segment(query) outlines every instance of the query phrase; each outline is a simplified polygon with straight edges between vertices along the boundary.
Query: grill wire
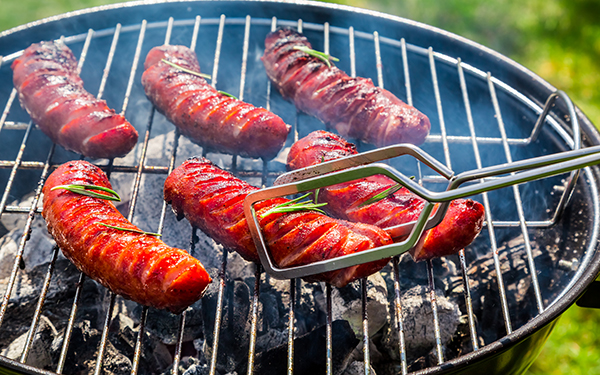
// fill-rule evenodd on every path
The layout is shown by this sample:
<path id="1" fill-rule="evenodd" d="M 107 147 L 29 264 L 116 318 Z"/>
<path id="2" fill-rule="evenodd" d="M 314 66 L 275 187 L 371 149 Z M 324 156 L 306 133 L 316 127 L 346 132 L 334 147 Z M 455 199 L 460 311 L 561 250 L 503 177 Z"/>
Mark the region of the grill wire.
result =
<path id="1" fill-rule="evenodd" d="M 429 63 L 441 133 L 429 135 L 427 142 L 442 144 L 444 161 L 447 167 L 452 168 L 449 143 L 472 145 L 477 169 L 482 167 L 479 145 L 498 144 L 503 147 L 507 161 L 512 162 L 509 145 L 527 146 L 532 140 L 528 138 L 507 138 L 496 92 L 498 88 L 513 94 L 539 113 L 541 109 L 489 74 L 478 73 L 475 68 L 429 49 L 424 49 L 406 43 L 404 39 L 398 41 L 380 37 L 378 33 L 367 34 L 350 29 L 340 30 L 329 25 L 303 24 L 302 20 L 286 21 L 276 19 L 228 18 L 223 14 L 219 19 L 203 19 L 199 16 L 192 20 L 184 20 L 149 23 L 144 20 L 140 25 L 126 26 L 118 24 L 112 29 L 97 31 L 91 30 L 86 34 L 61 38 L 66 43 L 84 41 L 78 68 L 84 65 L 90 43 L 93 38 L 112 34 L 112 41 L 97 97 L 102 98 L 115 56 L 116 47 L 123 32 L 139 32 L 135 51 L 120 114 L 126 115 L 147 28 L 166 28 L 164 44 L 169 44 L 174 26 L 194 26 L 190 49 L 195 50 L 200 25 L 219 25 L 212 75 L 212 85 L 216 88 L 225 24 L 245 25 L 239 98 L 243 100 L 251 25 L 270 25 L 272 30 L 281 25 L 297 27 L 301 33 L 304 27 L 323 31 L 325 53 L 329 53 L 329 38 L 331 32 L 347 34 L 350 53 L 350 76 L 356 77 L 355 37 L 372 40 L 374 44 L 378 86 L 384 88 L 380 43 L 393 44 L 401 49 L 407 102 L 412 105 L 413 101 L 407 51 L 425 54 Z M 28 215 L 0 310 L 0 327 L 3 322 L 19 269 L 23 262 L 23 254 L 35 216 L 42 211 L 37 207 L 44 181 L 53 167 L 52 159 L 56 148 L 52 146 L 45 162 L 23 161 L 23 154 L 34 125 L 30 122 L 26 124 L 7 120 L 11 106 L 15 105 L 16 92 L 13 88 L 0 119 L 0 131 L 26 130 L 16 159 L 0 161 L 0 168 L 11 170 L 0 204 L 0 213 L 16 213 Z M 504 327 L 507 335 L 513 331 L 496 239 L 495 228 L 508 227 L 520 227 L 524 239 L 528 265 L 539 315 L 545 310 L 527 229 L 549 227 L 554 224 L 554 219 L 540 222 L 526 221 L 518 187 L 514 187 L 513 192 L 518 211 L 518 221 L 494 221 L 491 215 L 491 207 L 487 192 L 481 195 L 486 212 L 486 230 L 490 240 L 497 280 Z M 455 65 L 460 82 L 470 133 L 469 137 L 449 136 L 446 130 L 436 67 L 440 62 Z M 483 76 L 488 85 L 501 137 L 478 137 L 472 116 L 464 70 Z M 146 165 L 146 155 L 155 115 L 154 107 L 148 117 L 141 150 L 141 156 L 137 165 L 114 165 L 112 160 L 102 168 L 108 173 L 117 172 L 135 175 L 128 215 L 130 221 L 133 217 L 143 174 L 169 174 L 175 166 L 180 133 L 176 129 L 174 144 L 167 167 Z M 42 170 L 32 204 L 28 207 L 7 205 L 17 170 Z M 402 374 L 409 373 L 404 333 L 399 276 L 399 260 L 396 256 L 391 262 L 394 291 L 390 306 L 395 318 Z M 218 292 L 211 356 L 209 366 L 211 375 L 216 374 L 217 360 L 225 294 L 228 251 L 224 248 L 220 273 L 217 280 Z M 253 374 L 258 323 L 260 318 L 260 287 L 263 274 L 260 266 L 255 265 L 255 285 L 251 300 L 251 328 L 247 375 Z M 59 250 L 55 246 L 20 360 L 24 364 L 29 354 L 51 280 Z M 470 288 L 465 250 L 458 254 L 463 286 L 470 340 L 473 351 L 480 350 Z M 445 362 L 436 299 L 433 262 L 427 261 L 428 298 L 432 308 L 435 337 L 435 352 L 438 364 Z M 61 374 L 64 368 L 75 318 L 86 278 L 82 272 L 79 279 L 64 337 L 56 373 Z M 290 305 L 288 313 L 288 375 L 294 372 L 295 301 L 300 280 L 289 280 Z M 360 282 L 362 303 L 364 374 L 371 374 L 367 306 L 367 282 L 365 278 Z M 326 374 L 333 374 L 332 353 L 332 287 L 326 285 Z M 111 293 L 109 307 L 105 317 L 95 374 L 101 374 L 109 327 L 114 314 L 115 294 Z M 144 307 L 139 318 L 140 323 L 132 363 L 132 374 L 138 373 L 148 309 Z M 243 177 L 261 177 L 263 186 L 278 173 L 270 171 L 265 161 L 261 171 L 242 171 L 237 169 L 237 156 L 233 156 L 231 172 Z M 172 369 L 174 375 L 178 374 L 186 321 L 186 312 L 180 315 L 174 361 Z M 423 175 L 419 164 L 417 180 L 421 182 L 439 182 L 439 177 Z M 167 206 L 163 201 L 157 233 L 162 233 Z M 268 82 L 265 108 L 270 109 L 271 86 Z M 298 139 L 298 115 L 292 129 L 294 141 Z M 6 56 L 0 65 L 10 62 L 16 56 Z M 190 243 L 193 249 L 196 230 L 194 227 Z M 203 157 L 209 150 L 203 149 Z"/>

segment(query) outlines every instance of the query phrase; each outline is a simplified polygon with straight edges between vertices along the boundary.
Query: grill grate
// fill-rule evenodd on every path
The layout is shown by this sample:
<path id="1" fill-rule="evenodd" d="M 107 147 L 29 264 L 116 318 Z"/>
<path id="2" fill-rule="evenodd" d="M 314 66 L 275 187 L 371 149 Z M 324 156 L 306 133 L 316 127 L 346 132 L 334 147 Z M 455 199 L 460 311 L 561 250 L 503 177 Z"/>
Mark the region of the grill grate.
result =
<path id="1" fill-rule="evenodd" d="M 250 38 L 256 28 L 256 35 L 263 35 L 266 28 L 273 30 L 279 26 L 295 26 L 302 32 L 322 33 L 324 52 L 329 53 L 331 36 L 348 38 L 350 76 L 357 76 L 356 42 L 373 44 L 377 86 L 384 87 L 384 66 L 394 66 L 396 62 L 386 61 L 382 55 L 382 46 L 400 51 L 402 66 L 393 67 L 404 74 L 406 101 L 412 105 L 414 98 L 409 59 L 424 61 L 433 85 L 433 102 L 439 126 L 427 139 L 425 147 L 434 150 L 447 167 L 452 168 L 452 147 L 471 147 L 476 168 L 481 168 L 485 163 L 479 147 L 498 146 L 508 163 L 512 162 L 514 151 L 511 146 L 526 148 L 536 140 L 531 137 L 508 137 L 498 90 L 506 100 L 515 100 L 536 116 L 543 112 L 541 107 L 497 78 L 455 58 L 408 43 L 403 39 L 397 40 L 356 30 L 352 27 L 346 29 L 324 24 L 305 23 L 298 21 L 256 18 L 228 18 L 224 14 L 219 18 L 200 18 L 149 22 L 100 30 L 62 38 L 67 45 L 83 43 L 78 66 L 80 70 L 84 67 L 91 43 L 95 38 L 112 37 L 97 95 L 100 99 L 110 88 L 107 82 L 115 64 L 124 64 L 116 50 L 124 37 L 137 38 L 120 113 L 129 115 L 134 110 L 131 100 L 139 75 L 141 53 L 146 47 L 148 31 L 165 30 L 164 44 L 169 44 L 174 33 L 192 26 L 191 47 L 195 51 L 200 27 L 218 28 L 213 62 L 212 85 L 217 87 L 225 27 L 244 25 L 239 97 L 242 101 L 246 88 L 248 60 L 256 57 L 257 51 L 250 50 Z M 25 131 L 19 151 L 14 160 L 0 160 L 0 168 L 11 170 L 0 204 L 0 213 L 29 214 L 0 309 L 0 331 L 8 307 L 34 218 L 41 212 L 38 206 L 42 186 L 52 167 L 55 150 L 53 145 L 45 162 L 22 160 L 32 131 L 36 131 L 33 124 L 9 119 L 10 110 L 15 107 L 16 92 L 14 88 L 7 99 L 0 121 L 0 132 Z M 514 186 L 512 192 L 518 218 L 511 220 L 495 218 L 489 193 L 482 193 L 481 198 L 486 210 L 487 239 L 493 259 L 499 292 L 500 307 L 506 334 L 516 330 L 511 315 L 499 252 L 498 228 L 518 228 L 524 239 L 529 271 L 537 308 L 536 315 L 543 313 L 548 306 L 544 301 L 529 236 L 531 228 L 548 228 L 555 224 L 557 214 L 543 220 L 527 220 L 520 189 Z M 148 147 L 155 120 L 154 107 L 148 117 L 139 159 L 132 165 L 115 165 L 112 160 L 103 167 L 108 173 L 127 173 L 135 176 L 131 194 L 128 218 L 133 219 L 143 174 L 167 175 L 175 166 L 180 134 L 176 130 L 173 149 L 168 158 L 168 167 L 146 165 Z M 443 83 L 438 76 L 439 65 L 446 71 L 452 67 L 458 77 L 469 134 L 450 135 L 444 120 L 454 110 L 443 106 Z M 477 135 L 467 83 L 470 78 L 487 84 L 499 136 Z M 400 277 L 400 261 L 396 256 L 392 261 L 393 298 L 389 302 L 395 318 L 401 374 L 407 374 L 409 370 L 401 302 Z M 17 171 L 28 170 L 42 170 L 31 207 L 8 205 Z M 228 265 L 228 251 L 224 248 L 218 282 L 218 295 L 210 364 L 210 375 L 216 374 Z M 468 323 L 468 334 L 473 352 L 481 349 L 471 293 L 467 256 L 462 249 L 458 256 Z M 264 276 L 260 266 L 256 266 L 254 291 L 251 297 L 251 326 L 247 374 L 253 374 L 257 335 L 260 316 L 260 285 Z M 429 298 L 433 313 L 435 353 L 438 365 L 448 360 L 442 342 L 437 308 L 434 266 L 430 260 L 426 263 Z M 25 363 L 29 354 L 51 280 L 59 250 L 55 247 L 23 351 L 19 361 Z M 64 368 L 74 324 L 86 277 L 81 273 L 66 329 L 56 372 L 60 374 Z M 294 357 L 299 354 L 294 351 L 296 289 L 300 286 L 301 280 L 289 280 L 290 301 L 288 315 L 288 374 L 294 373 Z M 362 337 L 365 375 L 371 373 L 367 304 L 367 281 L 361 279 Z M 326 374 L 333 374 L 332 303 L 332 288 L 326 285 Z M 281 173 L 263 161 L 261 170 L 242 170 L 238 168 L 238 156 L 233 156 L 229 170 L 241 177 L 260 178 L 263 185 Z M 114 314 L 116 296 L 111 293 L 109 307 L 105 317 L 95 374 L 101 374 L 109 327 Z M 138 374 L 148 310 L 145 306 L 139 318 L 140 324 L 134 351 L 132 374 Z M 554 117 L 548 117 L 546 121 L 567 148 L 579 148 L 579 137 L 572 138 Z M 186 317 L 185 311 L 180 317 L 172 373 L 177 374 L 182 354 Z M 436 174 L 428 174 L 418 162 L 414 167 L 419 182 L 425 184 L 444 182 Z M 303 133 L 305 117 L 296 113 L 293 123 L 293 142 Z M 162 234 L 167 207 L 163 202 L 157 232 Z M 270 109 L 272 105 L 271 84 L 267 83 L 265 108 Z M 3 68 L 18 56 L 18 51 L 0 61 Z M 593 182 L 592 173 L 586 169 L 586 178 Z M 580 263 L 585 264 L 591 255 L 585 254 Z M 194 246 L 195 228 L 190 246 Z M 211 151 L 203 149 L 204 157 Z"/>

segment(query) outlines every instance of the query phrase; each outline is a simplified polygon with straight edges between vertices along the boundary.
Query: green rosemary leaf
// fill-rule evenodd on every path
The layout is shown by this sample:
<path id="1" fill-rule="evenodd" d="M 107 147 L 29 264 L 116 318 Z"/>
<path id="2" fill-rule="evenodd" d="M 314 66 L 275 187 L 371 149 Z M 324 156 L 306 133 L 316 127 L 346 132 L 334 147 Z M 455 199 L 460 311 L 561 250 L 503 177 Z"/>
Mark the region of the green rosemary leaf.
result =
<path id="1" fill-rule="evenodd" d="M 309 196 L 312 193 L 307 193 L 307 194 L 276 206 L 267 211 L 260 215 L 262 219 L 263 218 L 269 215 L 274 213 L 278 213 L 297 212 L 310 210 L 319 212 L 325 214 L 325 212 L 318 208 L 327 205 L 327 203 L 315 203 L 309 200 L 301 201 L 303 199 Z"/>
<path id="2" fill-rule="evenodd" d="M 69 191 L 75 193 L 86 196 L 108 200 L 121 202 L 120 196 L 113 190 L 105 187 L 93 185 L 79 184 L 71 184 L 69 185 L 61 185 L 53 187 L 51 191 L 59 189 L 64 189 Z M 91 190 L 97 190 L 107 192 L 112 195 L 107 195 L 98 193 Z"/>
<path id="3" fill-rule="evenodd" d="M 373 196 L 359 205 L 358 207 L 361 207 L 375 203 L 388 197 L 392 195 L 403 187 L 402 186 L 401 184 L 397 183 L 389 188 Z M 415 179 L 415 176 L 411 176 L 410 179 L 413 180 Z"/>
<path id="4" fill-rule="evenodd" d="M 237 100 L 238 98 L 235 96 L 231 94 L 224 91 L 218 90 L 219 93 L 226 96 L 230 97 Z"/>
<path id="5" fill-rule="evenodd" d="M 325 53 L 311 49 L 305 46 L 294 46 L 294 50 L 295 49 L 308 54 L 309 55 L 317 58 L 321 60 L 326 63 L 329 68 L 331 68 L 331 62 L 329 61 L 339 61 L 339 59 Z"/>
<path id="6" fill-rule="evenodd" d="M 198 76 L 199 77 L 207 79 L 211 79 L 211 76 L 207 74 L 202 73 L 193 71 L 189 69 L 183 67 L 179 65 L 169 61 L 165 59 L 161 59 L 161 61 L 183 72 Z"/>
<path id="7" fill-rule="evenodd" d="M 114 229 L 120 230 L 123 231 L 127 231 L 141 234 L 155 236 L 162 236 L 162 235 L 157 233 L 145 232 L 140 230 L 128 228 L 124 228 L 110 225 L 103 223 L 97 223 L 100 225 Z"/>

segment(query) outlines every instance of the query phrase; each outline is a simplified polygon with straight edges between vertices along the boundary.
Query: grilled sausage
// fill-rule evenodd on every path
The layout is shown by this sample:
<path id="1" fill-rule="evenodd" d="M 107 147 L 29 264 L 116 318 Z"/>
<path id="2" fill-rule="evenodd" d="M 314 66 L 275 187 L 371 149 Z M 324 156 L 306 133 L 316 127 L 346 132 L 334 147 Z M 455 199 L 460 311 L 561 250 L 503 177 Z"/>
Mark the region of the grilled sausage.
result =
<path id="1" fill-rule="evenodd" d="M 78 269 L 114 292 L 141 304 L 178 313 L 184 310 L 201 297 L 211 279 L 200 262 L 183 250 L 167 246 L 164 242 L 154 236 L 106 227 L 100 223 L 127 229 L 140 230 L 119 213 L 113 204 L 107 200 L 82 195 L 63 189 L 51 189 L 56 186 L 74 184 L 85 184 L 111 188 L 110 184 L 105 174 L 94 165 L 84 161 L 72 161 L 62 165 L 48 177 L 43 189 L 43 215 L 49 230 L 66 257 L 72 261 Z"/>
<path id="2" fill-rule="evenodd" d="M 259 257 L 243 212 L 243 201 L 249 193 L 258 189 L 241 180 L 229 173 L 220 169 L 204 158 L 191 158 L 173 171 L 166 180 L 164 194 L 165 199 L 172 207 L 179 219 L 185 218 L 225 247 L 235 250 L 246 260 L 259 263 Z M 274 262 L 280 267 L 298 266 L 357 252 L 391 243 L 391 238 L 383 230 L 370 225 L 353 223 L 334 219 L 314 211 L 306 211 L 290 213 L 272 213 L 264 217 L 260 216 L 270 209 L 289 200 L 282 198 L 275 198 L 256 203 L 254 207 L 268 247 Z M 339 287 L 343 286 L 358 278 L 365 277 L 384 267 L 388 259 L 376 261 L 312 276 L 308 280 L 325 281 Z"/>
<path id="3" fill-rule="evenodd" d="M 200 67 L 194 52 L 185 46 L 160 46 L 152 49 L 147 56 L 145 63 L 145 71 L 142 76 L 142 82 L 147 96 L 160 112 L 179 128 L 183 134 L 199 145 L 220 152 L 256 158 L 271 159 L 276 156 L 285 142 L 290 128 L 281 118 L 263 108 L 254 106 L 221 93 L 207 83 L 204 78 L 185 72 L 162 61 L 163 59 L 195 72 L 200 72 Z"/>
<path id="4" fill-rule="evenodd" d="M 265 50 L 262 60 L 268 76 L 283 97 L 293 102 L 298 109 L 318 118 L 338 131 L 342 136 L 355 138 L 380 147 L 398 143 L 412 143 L 418 145 L 423 143 L 430 129 L 429 119 L 415 108 L 404 103 L 387 90 L 375 87 L 370 79 L 350 77 L 331 63 L 331 68 L 325 62 L 297 48 L 312 48 L 306 37 L 293 30 L 285 28 L 269 33 L 265 41 Z"/>
<path id="5" fill-rule="evenodd" d="M 389 197 L 374 203 L 360 207 L 360 205 L 371 197 L 395 185 L 395 181 L 385 176 L 376 175 L 361 179 L 328 187 L 320 190 L 319 201 L 329 203 L 323 208 L 332 216 L 355 222 L 367 223 L 384 228 L 417 220 L 425 204 L 424 200 L 403 187 Z M 451 202 L 447 212 L 441 223 L 424 233 L 419 242 L 411 251 L 414 260 L 419 261 L 454 254 L 470 244 L 481 231 L 484 217 L 484 207 L 479 203 L 469 199 L 458 199 Z M 355 146 L 337 135 L 323 131 L 316 131 L 301 139 L 292 146 L 288 155 L 287 167 L 291 170 L 302 168 L 357 153 Z"/>
<path id="6" fill-rule="evenodd" d="M 12 63 L 14 85 L 19 95 L 20 103 L 30 115 L 33 122 L 55 143 L 67 149 L 92 158 L 112 158 L 126 155 L 137 144 L 138 134 L 134 127 L 121 115 L 109 108 L 104 100 L 99 100 L 85 90 L 77 69 L 77 61 L 68 47 L 59 42 L 42 42 L 37 44 L 33 44 L 24 51 L 23 55 Z"/>

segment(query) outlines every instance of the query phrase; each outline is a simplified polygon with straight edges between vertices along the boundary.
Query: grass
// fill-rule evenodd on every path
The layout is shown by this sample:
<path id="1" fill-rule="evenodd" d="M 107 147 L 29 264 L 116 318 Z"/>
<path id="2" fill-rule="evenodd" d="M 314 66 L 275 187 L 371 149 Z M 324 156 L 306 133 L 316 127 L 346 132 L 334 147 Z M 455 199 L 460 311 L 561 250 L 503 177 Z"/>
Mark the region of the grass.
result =
<path id="1" fill-rule="evenodd" d="M 476 41 L 510 57 L 536 73 L 558 88 L 567 92 L 595 124 L 600 124 L 600 29 L 597 18 L 600 13 L 600 2 L 596 0 L 510 0 L 502 1 L 446 0 L 442 2 L 435 0 L 340 0 L 336 2 L 387 12 L 440 27 Z M 600 315 L 597 311 L 573 306 L 561 318 L 539 357 L 526 374 L 532 375 L 600 374 Z M 38 19 L 73 10 L 118 2 L 110 0 L 2 0 L 0 16 L 0 31 Z"/>

